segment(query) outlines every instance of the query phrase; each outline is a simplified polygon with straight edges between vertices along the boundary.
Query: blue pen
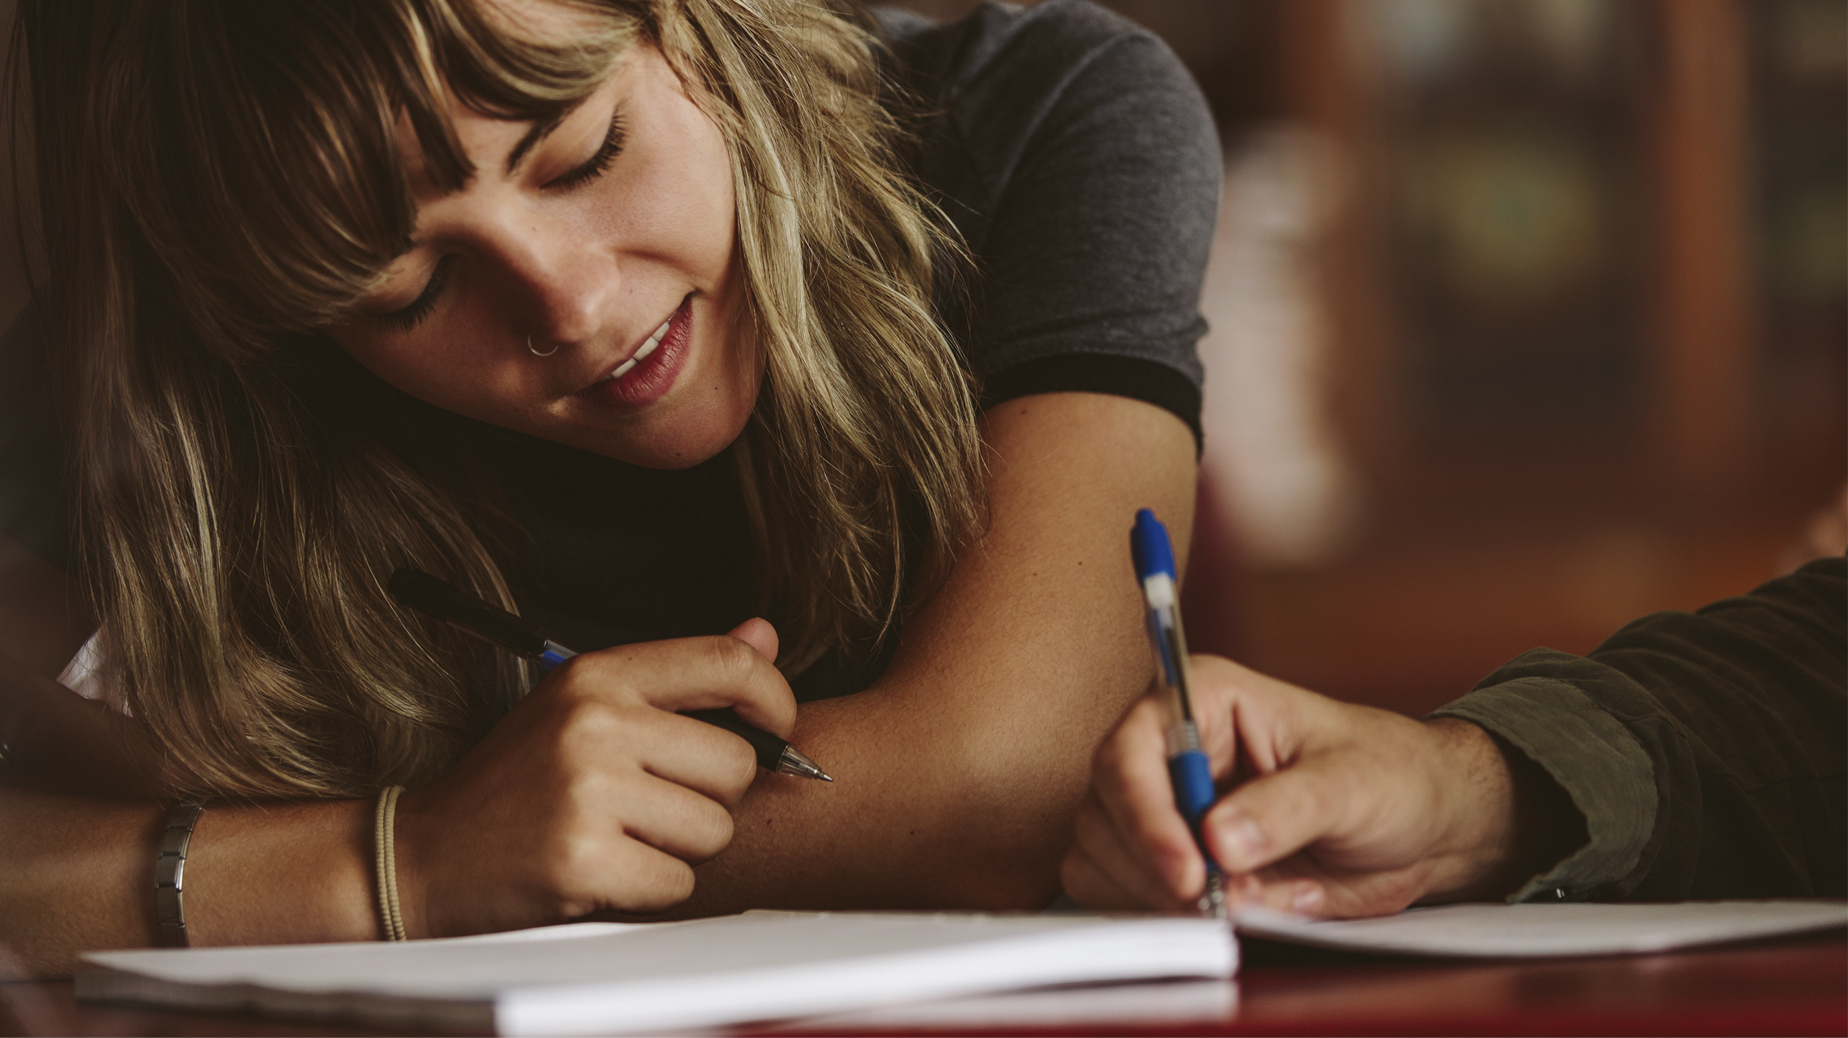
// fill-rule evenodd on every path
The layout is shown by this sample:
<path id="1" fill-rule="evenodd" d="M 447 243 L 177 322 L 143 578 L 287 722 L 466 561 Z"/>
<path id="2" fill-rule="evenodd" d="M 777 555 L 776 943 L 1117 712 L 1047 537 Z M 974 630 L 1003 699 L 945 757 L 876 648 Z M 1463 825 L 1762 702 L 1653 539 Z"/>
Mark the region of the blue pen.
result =
<path id="1" fill-rule="evenodd" d="M 1157 677 L 1171 706 L 1173 719 L 1168 732 L 1169 770 L 1177 807 L 1184 817 L 1206 862 L 1208 886 L 1198 905 L 1202 913 L 1221 919 L 1226 915 L 1222 871 L 1204 841 L 1202 819 L 1216 798 L 1209 762 L 1200 745 L 1191 702 L 1187 650 L 1179 612 L 1177 578 L 1171 544 L 1165 528 L 1150 509 L 1140 509 L 1131 532 L 1132 555 L 1147 607 L 1147 628 L 1157 665 Z"/>

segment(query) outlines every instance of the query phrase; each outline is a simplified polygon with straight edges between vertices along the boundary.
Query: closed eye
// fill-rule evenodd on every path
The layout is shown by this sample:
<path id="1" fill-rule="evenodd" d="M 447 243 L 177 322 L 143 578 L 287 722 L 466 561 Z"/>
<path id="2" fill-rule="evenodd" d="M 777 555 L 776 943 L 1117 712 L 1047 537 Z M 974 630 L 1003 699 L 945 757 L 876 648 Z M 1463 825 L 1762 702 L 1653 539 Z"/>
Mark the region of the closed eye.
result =
<path id="1" fill-rule="evenodd" d="M 433 311 L 452 270 L 456 256 L 452 254 L 441 257 L 424 289 L 412 303 L 398 310 L 377 316 L 382 320 L 406 332 L 414 329 L 424 321 Z"/>
<path id="2" fill-rule="evenodd" d="M 611 120 L 602 145 L 586 162 L 554 179 L 545 187 L 555 190 L 567 190 L 593 180 L 603 174 L 622 150 L 626 136 L 620 110 L 612 114 Z"/>

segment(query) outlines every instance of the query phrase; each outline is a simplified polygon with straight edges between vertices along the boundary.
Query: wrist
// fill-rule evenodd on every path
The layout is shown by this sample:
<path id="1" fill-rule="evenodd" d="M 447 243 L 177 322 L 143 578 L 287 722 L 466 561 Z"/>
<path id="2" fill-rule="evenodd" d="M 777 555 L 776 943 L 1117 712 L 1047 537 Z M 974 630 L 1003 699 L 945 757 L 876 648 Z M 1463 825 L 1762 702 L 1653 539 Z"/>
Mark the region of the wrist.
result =
<path id="1" fill-rule="evenodd" d="M 1586 839 L 1584 820 L 1570 797 L 1545 769 L 1502 738 L 1472 722 L 1456 718 L 1439 718 L 1425 722 L 1448 740 L 1452 773 L 1463 780 L 1450 779 L 1456 803 L 1450 816 L 1449 867 L 1441 870 L 1426 894 L 1425 900 L 1499 900 L 1519 889 L 1532 878 L 1563 860 Z"/>
<path id="2" fill-rule="evenodd" d="M 366 801 L 322 801 L 303 803 L 237 806 L 215 803 L 202 814 L 195 828 L 186 866 L 186 911 L 189 935 L 194 946 L 371 940 L 377 934 L 371 895 L 371 818 Z"/>
<path id="3" fill-rule="evenodd" d="M 1504 894 L 1504 877 L 1517 858 L 1517 801 L 1515 776 L 1500 745 L 1486 730 L 1466 720 L 1438 717 L 1423 723 L 1438 740 L 1439 750 L 1433 757 L 1442 818 L 1433 860 L 1434 866 L 1421 900 L 1442 901 L 1494 899 Z"/>
<path id="4" fill-rule="evenodd" d="M 429 911 L 426 859 L 424 848 L 425 817 L 419 810 L 423 800 L 419 793 L 407 791 L 399 796 L 396 807 L 395 836 L 395 868 L 399 910 L 406 937 L 413 940 L 449 934 L 437 931 Z"/>

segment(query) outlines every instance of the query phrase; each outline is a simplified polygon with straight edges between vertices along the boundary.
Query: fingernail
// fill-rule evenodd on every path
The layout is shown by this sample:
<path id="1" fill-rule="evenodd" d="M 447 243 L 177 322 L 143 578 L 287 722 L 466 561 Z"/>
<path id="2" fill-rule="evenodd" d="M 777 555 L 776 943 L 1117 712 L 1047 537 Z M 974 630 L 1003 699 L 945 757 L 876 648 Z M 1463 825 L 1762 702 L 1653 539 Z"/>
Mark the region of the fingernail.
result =
<path id="1" fill-rule="evenodd" d="M 1264 836 L 1254 821 L 1242 815 L 1231 815 L 1218 821 L 1215 827 L 1221 842 L 1232 850 L 1231 860 L 1221 863 L 1235 867 L 1247 866 L 1260 855 L 1265 843 Z"/>
<path id="2" fill-rule="evenodd" d="M 1293 910 L 1299 915 L 1315 915 L 1320 909 L 1324 900 L 1324 893 L 1319 886 L 1309 886 L 1297 892 L 1292 903 Z"/>
<path id="3" fill-rule="evenodd" d="M 1246 903 L 1257 904 L 1261 903 L 1263 891 L 1262 883 L 1254 874 L 1247 874 L 1238 878 L 1232 888 L 1237 903 L 1242 904 Z"/>

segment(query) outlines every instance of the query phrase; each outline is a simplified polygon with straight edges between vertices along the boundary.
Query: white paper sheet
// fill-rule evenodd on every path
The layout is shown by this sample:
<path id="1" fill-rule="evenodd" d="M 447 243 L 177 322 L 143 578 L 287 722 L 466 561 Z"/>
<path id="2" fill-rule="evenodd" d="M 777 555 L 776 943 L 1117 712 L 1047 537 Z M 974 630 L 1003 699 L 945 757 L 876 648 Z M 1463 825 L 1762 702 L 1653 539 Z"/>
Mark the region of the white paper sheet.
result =
<path id="1" fill-rule="evenodd" d="M 488 1027 L 509 1035 L 651 1032 L 841 1012 L 889 1004 L 1049 985 L 1178 977 L 1228 978 L 1236 971 L 1236 944 L 1223 922 L 1182 918 L 751 912 L 743 915 L 671 924 L 581 924 L 486 938 L 418 942 L 91 953 L 86 959 L 108 970 L 78 975 L 79 998 L 213 1009 L 239 1009 L 399 1026 Z"/>
<path id="2" fill-rule="evenodd" d="M 1232 1023 L 1237 1013 L 1238 985 L 1233 979 L 1179 980 L 1041 989 L 898 1004 L 828 1016 L 805 1017 L 769 1030 L 797 1033 L 819 1030 L 842 1033 L 906 1030 L 969 1030 L 1027 1028 L 1045 1031 L 1073 1027 L 1096 1033 L 1117 1026 L 1125 1030 L 1199 1029 Z"/>
<path id="3" fill-rule="evenodd" d="M 1364 952 L 1470 957 L 1547 957 L 1645 953 L 1706 944 L 1745 940 L 1848 925 L 1848 902 L 1820 900 L 1772 900 L 1663 903 L 1461 904 L 1412 909 L 1395 915 L 1368 919 L 1316 921 L 1258 909 L 1240 911 L 1236 925 L 1241 934 L 1315 946 Z"/>

